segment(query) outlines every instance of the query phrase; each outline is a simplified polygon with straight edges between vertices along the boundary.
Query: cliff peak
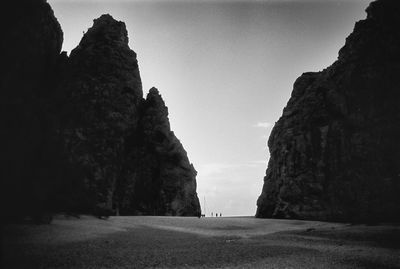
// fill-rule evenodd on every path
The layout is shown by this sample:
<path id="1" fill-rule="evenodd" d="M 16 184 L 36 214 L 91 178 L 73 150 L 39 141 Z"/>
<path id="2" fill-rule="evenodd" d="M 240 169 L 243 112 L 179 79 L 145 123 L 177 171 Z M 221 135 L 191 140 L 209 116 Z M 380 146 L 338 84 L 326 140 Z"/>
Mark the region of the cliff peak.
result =
<path id="1" fill-rule="evenodd" d="M 80 43 L 80 46 L 84 46 L 89 44 L 98 43 L 111 43 L 113 42 L 122 44 L 128 46 L 128 41 L 129 41 L 125 23 L 124 22 L 115 20 L 110 14 L 103 14 L 98 18 L 93 20 L 93 25 L 84 35 Z"/>
<path id="2" fill-rule="evenodd" d="M 149 90 L 149 94 L 152 95 L 160 95 L 160 94 L 157 88 L 153 87 Z"/>
<path id="3" fill-rule="evenodd" d="M 367 19 L 386 20 L 394 20 L 399 21 L 400 19 L 399 15 L 398 15 L 400 11 L 400 2 L 396 0 L 378 0 L 380 1 L 375 1 L 370 3 L 366 10 L 367 14 Z"/>

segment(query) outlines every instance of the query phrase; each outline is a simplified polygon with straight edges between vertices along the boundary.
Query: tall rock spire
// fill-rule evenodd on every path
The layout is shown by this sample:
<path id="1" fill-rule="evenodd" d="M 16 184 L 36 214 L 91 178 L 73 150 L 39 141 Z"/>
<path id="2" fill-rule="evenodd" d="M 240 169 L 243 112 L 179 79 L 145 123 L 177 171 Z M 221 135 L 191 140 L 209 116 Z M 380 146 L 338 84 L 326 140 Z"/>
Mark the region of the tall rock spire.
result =
<path id="1" fill-rule="evenodd" d="M 129 48 L 126 28 L 124 23 L 115 20 L 109 15 L 103 15 L 99 18 L 94 20 L 93 26 L 85 33 L 79 45 L 72 51 L 66 68 L 67 73 L 60 87 L 65 93 L 67 103 L 64 108 L 67 122 L 64 128 L 66 146 L 73 163 L 80 167 L 82 180 L 86 183 L 86 197 L 93 197 L 86 201 L 87 211 L 98 206 L 111 210 L 113 206 L 113 198 L 117 182 L 122 175 L 126 139 L 131 132 L 135 132 L 139 116 L 138 111 L 139 104 L 142 100 L 142 89 L 136 54 Z"/>
<path id="2" fill-rule="evenodd" d="M 85 189 L 80 207 L 88 211 L 100 208 L 120 214 L 173 215 L 198 215 L 199 206 L 196 190 L 195 171 L 189 162 L 185 151 L 170 129 L 167 107 L 156 89 L 151 89 L 146 100 L 143 99 L 142 86 L 135 52 L 129 48 L 127 32 L 124 23 L 115 20 L 107 14 L 95 19 L 93 25 L 85 34 L 80 43 L 72 52 L 67 64 L 65 77 L 60 87 L 64 93 L 67 101 L 64 110 L 65 125 L 63 131 L 65 144 L 73 166 L 77 167 L 78 175 L 83 180 Z"/>
<path id="3" fill-rule="evenodd" d="M 189 161 L 187 154 L 182 145 L 170 128 L 168 116 L 168 110 L 161 96 L 156 88 L 151 88 L 143 105 L 139 126 L 139 133 L 140 137 L 138 143 L 139 154 L 137 154 L 135 163 L 138 168 L 137 177 L 137 183 L 133 196 L 133 209 L 138 212 L 146 214 L 169 215 L 200 215 L 200 206 L 196 191 L 196 177 L 197 173 L 193 166 Z"/>

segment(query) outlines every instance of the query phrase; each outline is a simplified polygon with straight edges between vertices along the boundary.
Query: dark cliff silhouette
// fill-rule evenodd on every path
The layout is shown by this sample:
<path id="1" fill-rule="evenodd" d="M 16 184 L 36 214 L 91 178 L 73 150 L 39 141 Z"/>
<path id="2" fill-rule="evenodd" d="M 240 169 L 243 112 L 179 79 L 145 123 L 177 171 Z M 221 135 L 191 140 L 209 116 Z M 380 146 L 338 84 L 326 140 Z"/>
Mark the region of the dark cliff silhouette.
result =
<path id="1" fill-rule="evenodd" d="M 370 4 L 367 10 L 367 18 L 356 23 L 353 33 L 346 40 L 345 46 L 339 52 L 338 60 L 332 65 L 321 72 L 305 73 L 296 80 L 291 97 L 281 117 L 274 127 L 268 141 L 271 156 L 266 173 L 262 192 L 257 202 L 257 217 L 291 218 L 348 221 L 363 221 L 400 220 L 400 140 L 400 27 L 400 1 L 392 0 L 379 0 Z"/>
<path id="2" fill-rule="evenodd" d="M 102 15 L 84 35 L 81 41 L 68 57 L 61 49 L 63 38 L 62 30 L 49 4 L 43 0 L 19 2 L 9 6 L 6 17 L 13 22 L 4 34 L 1 44 L 2 61 L 1 66 L 1 102 L 3 125 L 1 133 L 3 145 L 1 155 L 2 166 L 3 214 L 16 217 L 31 215 L 39 217 L 47 212 L 91 213 L 101 215 L 116 214 L 175 215 L 196 216 L 201 212 L 196 190 L 196 172 L 189 160 L 183 147 L 169 127 L 168 110 L 157 90 L 151 89 L 147 99 L 143 98 L 142 86 L 135 52 L 129 48 L 127 31 L 124 23 L 115 20 L 109 15 Z"/>

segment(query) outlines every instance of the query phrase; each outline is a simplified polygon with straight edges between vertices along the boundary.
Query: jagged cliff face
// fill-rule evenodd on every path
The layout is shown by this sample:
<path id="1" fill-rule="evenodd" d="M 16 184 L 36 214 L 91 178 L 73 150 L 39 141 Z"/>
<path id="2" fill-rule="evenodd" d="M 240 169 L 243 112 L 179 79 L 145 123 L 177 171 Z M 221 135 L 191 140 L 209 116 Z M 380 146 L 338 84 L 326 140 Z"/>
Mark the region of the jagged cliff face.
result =
<path id="1" fill-rule="evenodd" d="M 272 130 L 268 143 L 271 155 L 264 181 L 262 193 L 257 202 L 257 217 L 297 218 L 308 219 L 356 221 L 383 220 L 399 220 L 400 206 L 399 192 L 400 187 L 400 108 L 398 104 L 400 97 L 400 16 L 400 2 L 393 0 L 382 0 L 371 3 L 367 10 L 367 19 L 356 23 L 353 33 L 347 38 L 345 46 L 340 50 L 338 59 L 333 65 L 321 72 L 304 74 L 295 82 L 292 95 L 281 117 Z"/>
<path id="2" fill-rule="evenodd" d="M 65 93 L 66 101 L 64 110 L 66 125 L 63 130 L 64 138 L 71 161 L 77 165 L 83 172 L 81 176 L 87 184 L 86 196 L 96 195 L 90 199 L 109 209 L 113 208 L 113 196 L 116 187 L 116 183 L 123 175 L 126 142 L 126 138 L 136 131 L 139 116 L 138 111 L 139 104 L 142 100 L 142 89 L 136 55 L 128 46 L 127 32 L 124 23 L 116 21 L 109 15 L 103 15 L 95 20 L 93 25 L 84 36 L 77 48 L 72 51 L 67 63 L 67 74 L 60 87 Z"/>
<path id="3" fill-rule="evenodd" d="M 137 212 L 148 212 L 160 215 L 190 215 L 196 212 L 195 216 L 201 213 L 198 198 L 196 192 L 196 181 L 193 180 L 197 173 L 192 165 L 189 161 L 185 150 L 180 142 L 171 130 L 168 118 L 168 110 L 162 98 L 157 89 L 152 88 L 143 104 L 141 116 L 139 123 L 139 136 L 136 142 L 138 152 L 132 155 L 133 163 L 142 168 L 136 172 L 137 182 L 134 189 L 134 194 L 130 196 L 132 205 L 131 208 Z"/>
<path id="4" fill-rule="evenodd" d="M 19 215 L 61 210 L 90 213 L 109 214 L 137 214 L 198 215 L 200 208 L 196 192 L 196 173 L 179 141 L 170 129 L 167 109 L 161 97 L 156 90 L 151 90 L 146 100 L 143 98 L 142 87 L 136 55 L 128 46 L 128 37 L 125 24 L 115 20 L 109 15 L 102 15 L 84 35 L 79 45 L 67 57 L 65 53 L 60 54 L 62 39 L 62 31 L 49 5 L 43 0 L 21 2 L 13 7 L 12 14 L 19 18 L 10 31 L 2 47 L 8 56 L 1 66 L 1 92 L 7 113 L 5 133 L 9 143 L 2 156 L 9 169 L 4 174 L 3 188 L 9 195 L 3 196 L 10 206 L 10 211 L 16 211 Z M 30 203 L 33 208 L 27 208 Z"/>

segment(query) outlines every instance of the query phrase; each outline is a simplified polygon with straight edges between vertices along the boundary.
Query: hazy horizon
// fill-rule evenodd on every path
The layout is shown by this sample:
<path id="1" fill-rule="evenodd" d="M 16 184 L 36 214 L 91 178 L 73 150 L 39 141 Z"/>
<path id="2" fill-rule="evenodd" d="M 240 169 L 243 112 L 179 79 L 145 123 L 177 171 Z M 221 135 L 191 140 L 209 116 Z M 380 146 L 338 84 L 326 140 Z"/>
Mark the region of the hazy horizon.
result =
<path id="1" fill-rule="evenodd" d="M 137 54 L 145 95 L 152 86 L 158 88 L 168 107 L 172 130 L 181 141 L 198 173 L 197 178 L 198 194 L 203 211 L 205 196 L 207 215 L 214 212 L 230 215 L 255 215 L 256 201 L 261 191 L 269 156 L 267 145 L 267 140 L 272 127 L 279 118 L 290 96 L 295 79 L 305 72 L 322 70 L 334 62 L 340 49 L 351 32 L 356 21 L 365 18 L 365 9 L 370 1 L 355 0 L 343 1 L 292 0 L 236 1 L 225 0 L 213 1 L 153 1 L 123 0 L 117 1 L 73 0 L 49 0 L 64 32 L 63 50 L 68 52 L 78 45 L 85 31 L 92 26 L 94 19 L 105 13 L 110 13 L 115 19 L 126 22 L 130 46 Z"/>

